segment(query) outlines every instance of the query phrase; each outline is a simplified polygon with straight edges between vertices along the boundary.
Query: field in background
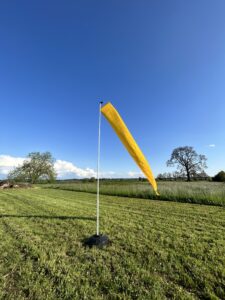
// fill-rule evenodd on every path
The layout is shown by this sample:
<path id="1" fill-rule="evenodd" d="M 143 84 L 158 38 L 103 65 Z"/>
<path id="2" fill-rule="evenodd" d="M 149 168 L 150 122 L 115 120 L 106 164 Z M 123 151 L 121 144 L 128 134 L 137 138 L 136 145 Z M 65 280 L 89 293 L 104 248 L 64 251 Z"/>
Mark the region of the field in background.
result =
<path id="1" fill-rule="evenodd" d="M 159 201 L 151 201 L 111 196 L 101 196 L 101 213 L 100 224 L 101 230 L 110 237 L 112 244 L 103 250 L 84 248 L 82 244 L 82 240 L 95 232 L 95 204 L 96 198 L 94 194 L 52 189 L 34 188 L 33 189 L 7 190 L 0 191 L 0 299 L 96 299 L 209 299 L 225 299 L 225 211 L 223 207 Z"/>
<path id="2" fill-rule="evenodd" d="M 156 196 L 152 190 L 148 182 L 129 181 L 112 181 L 108 180 L 100 182 L 100 193 L 106 195 L 112 195 L 130 197 L 149 199 L 153 199 L 171 201 L 175 201 L 182 202 L 203 204 L 212 205 L 225 206 L 225 183 L 219 183 L 206 181 L 186 182 L 159 182 L 158 185 L 160 196 Z M 78 181 L 78 182 L 67 183 L 63 182 L 55 184 L 47 185 L 48 188 L 55 188 L 65 190 L 81 191 L 86 192 L 96 193 L 96 182 L 91 183 Z"/>

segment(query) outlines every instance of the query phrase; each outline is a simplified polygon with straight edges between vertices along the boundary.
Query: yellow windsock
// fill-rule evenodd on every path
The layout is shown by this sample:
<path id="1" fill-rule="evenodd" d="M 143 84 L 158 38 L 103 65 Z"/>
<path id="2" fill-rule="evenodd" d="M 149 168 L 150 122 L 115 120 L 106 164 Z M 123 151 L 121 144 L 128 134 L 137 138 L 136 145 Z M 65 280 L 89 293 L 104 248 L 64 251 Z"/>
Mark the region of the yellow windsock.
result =
<path id="1" fill-rule="evenodd" d="M 147 160 L 128 129 L 121 117 L 117 111 L 110 102 L 109 102 L 100 109 L 102 113 L 109 122 L 126 148 L 129 153 L 133 158 L 142 171 L 146 176 L 149 182 L 152 186 L 156 194 L 159 195 L 157 189 L 157 184 Z"/>

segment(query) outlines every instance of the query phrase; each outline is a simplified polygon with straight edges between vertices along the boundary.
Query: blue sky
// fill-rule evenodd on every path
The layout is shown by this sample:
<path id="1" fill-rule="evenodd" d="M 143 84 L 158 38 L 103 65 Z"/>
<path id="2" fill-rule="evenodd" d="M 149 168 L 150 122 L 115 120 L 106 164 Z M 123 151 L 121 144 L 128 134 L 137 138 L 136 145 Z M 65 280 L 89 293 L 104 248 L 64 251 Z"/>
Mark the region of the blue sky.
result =
<path id="1" fill-rule="evenodd" d="M 173 170 L 166 167 L 166 162 L 175 147 L 188 145 L 194 147 L 198 153 L 205 154 L 208 158 L 208 173 L 212 175 L 225 167 L 225 141 L 224 137 L 225 121 L 225 4 L 224 0 L 172 1 L 99 1 L 1 1 L 0 6 L 0 114 L 0 174 L 2 169 L 4 174 L 12 161 L 24 157 L 31 151 L 51 151 L 55 158 L 71 168 L 77 168 L 81 171 L 87 169 L 96 170 L 97 150 L 98 104 L 99 100 L 112 102 L 121 114 L 150 163 L 154 174 Z M 102 147 L 101 168 L 104 175 L 127 176 L 128 172 L 140 172 L 119 141 L 107 121 L 103 119 L 102 126 Z M 76 169 L 71 173 L 66 176 L 76 175 Z"/>

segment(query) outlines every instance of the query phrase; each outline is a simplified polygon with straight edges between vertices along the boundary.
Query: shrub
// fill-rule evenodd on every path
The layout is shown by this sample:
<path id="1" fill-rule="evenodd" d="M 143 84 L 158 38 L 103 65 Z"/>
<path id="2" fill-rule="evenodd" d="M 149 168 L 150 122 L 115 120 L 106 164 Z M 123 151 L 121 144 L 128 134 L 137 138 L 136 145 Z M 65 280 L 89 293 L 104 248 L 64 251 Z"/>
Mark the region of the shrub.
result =
<path id="1" fill-rule="evenodd" d="M 225 172 L 223 171 L 221 171 L 213 177 L 213 181 L 221 182 L 225 182 Z"/>

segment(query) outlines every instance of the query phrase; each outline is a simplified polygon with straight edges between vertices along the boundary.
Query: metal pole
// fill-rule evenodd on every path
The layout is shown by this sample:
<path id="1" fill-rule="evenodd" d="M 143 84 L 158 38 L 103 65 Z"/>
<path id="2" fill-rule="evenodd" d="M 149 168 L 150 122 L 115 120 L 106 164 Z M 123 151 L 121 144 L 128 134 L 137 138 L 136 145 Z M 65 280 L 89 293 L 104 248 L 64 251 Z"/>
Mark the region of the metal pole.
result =
<path id="1" fill-rule="evenodd" d="M 97 217 L 96 231 L 97 237 L 99 234 L 99 179 L 100 163 L 100 150 L 101 134 L 101 107 L 103 102 L 100 102 L 99 105 L 99 120 L 98 137 L 98 152 L 97 169 L 97 209 L 96 213 Z"/>

